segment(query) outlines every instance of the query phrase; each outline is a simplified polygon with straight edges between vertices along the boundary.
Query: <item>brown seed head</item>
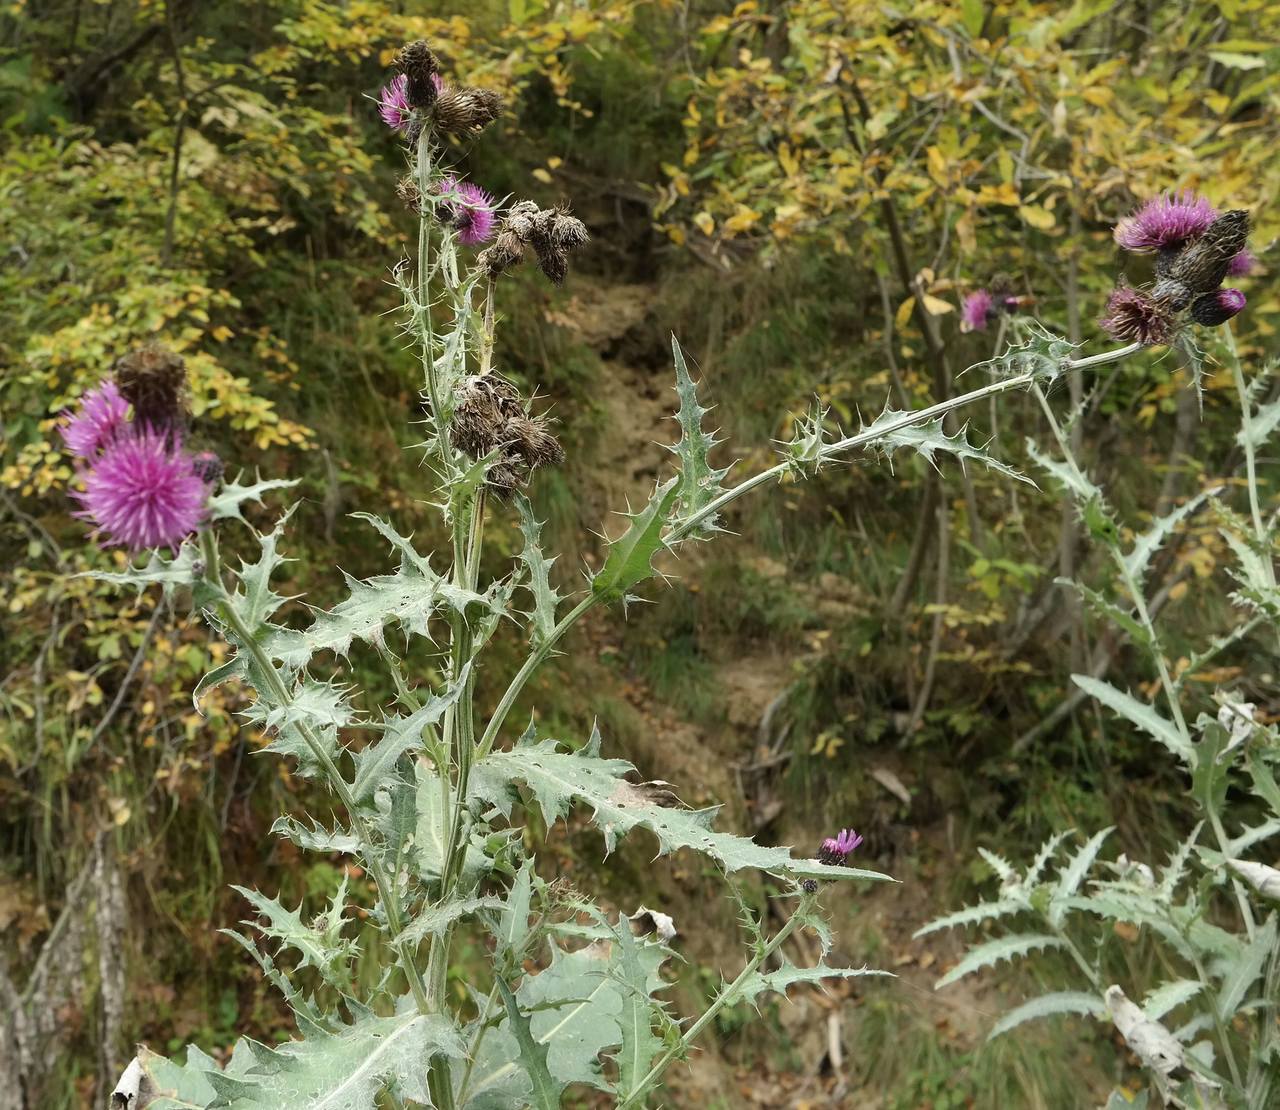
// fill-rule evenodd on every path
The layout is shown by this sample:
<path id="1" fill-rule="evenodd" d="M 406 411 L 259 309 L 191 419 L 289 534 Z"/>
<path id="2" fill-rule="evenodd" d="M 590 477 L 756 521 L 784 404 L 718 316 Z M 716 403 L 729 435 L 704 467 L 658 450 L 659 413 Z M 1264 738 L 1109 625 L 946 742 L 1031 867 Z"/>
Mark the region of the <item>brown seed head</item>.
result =
<path id="1" fill-rule="evenodd" d="M 524 247 L 519 237 L 508 228 L 504 227 L 491 246 L 482 251 L 478 257 L 478 264 L 493 276 L 498 276 L 521 262 L 524 254 Z"/>
<path id="2" fill-rule="evenodd" d="M 572 216 L 567 208 L 562 206 L 554 209 L 550 229 L 550 236 L 555 245 L 566 251 L 571 251 L 589 242 L 589 233 L 582 221 Z"/>
<path id="3" fill-rule="evenodd" d="M 531 469 L 547 465 L 556 465 L 564 460 L 564 451 L 556 437 L 550 432 L 544 419 L 522 415 L 509 421 L 506 430 L 511 449 L 520 455 Z"/>
<path id="4" fill-rule="evenodd" d="M 113 368 L 116 382 L 124 398 L 132 405 L 136 421 L 162 432 L 184 432 L 188 421 L 188 409 L 186 393 L 187 377 L 185 362 L 180 356 L 161 346 L 152 344 L 142 347 L 119 358 Z"/>
<path id="5" fill-rule="evenodd" d="M 465 137 L 477 134 L 499 117 L 505 111 L 505 102 L 500 94 L 489 90 L 470 87 L 457 88 L 445 87 L 435 101 L 433 118 L 437 129 L 448 134 Z"/>
<path id="6" fill-rule="evenodd" d="M 1249 214 L 1242 210 L 1232 210 L 1219 217 L 1197 238 L 1191 241 L 1167 263 L 1165 278 L 1169 281 L 1181 283 L 1192 295 L 1209 292 L 1219 287 L 1226 276 L 1231 261 L 1247 244 L 1250 226 Z"/>
<path id="7" fill-rule="evenodd" d="M 421 193 L 416 180 L 410 175 L 406 175 L 397 182 L 396 195 L 409 210 L 415 213 L 421 213 L 422 201 Z"/>
<path id="8" fill-rule="evenodd" d="M 438 99 L 439 91 L 435 78 L 438 73 L 438 61 L 425 40 L 418 40 L 403 47 L 394 60 L 395 67 L 407 77 L 406 97 L 410 105 L 415 108 L 429 108 Z"/>

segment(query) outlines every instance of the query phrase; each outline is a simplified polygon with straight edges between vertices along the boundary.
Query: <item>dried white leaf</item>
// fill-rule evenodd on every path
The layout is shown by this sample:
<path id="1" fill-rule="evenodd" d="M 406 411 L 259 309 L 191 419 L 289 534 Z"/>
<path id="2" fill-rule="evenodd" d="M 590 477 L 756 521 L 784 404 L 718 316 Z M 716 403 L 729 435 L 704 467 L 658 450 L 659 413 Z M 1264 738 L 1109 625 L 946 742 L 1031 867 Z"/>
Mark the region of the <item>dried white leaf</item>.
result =
<path id="1" fill-rule="evenodd" d="M 110 1097 L 110 1107 L 114 1110 L 142 1110 L 153 1098 L 154 1094 L 150 1080 L 146 1075 L 136 1055 L 126 1068 Z"/>
<path id="2" fill-rule="evenodd" d="M 635 924 L 635 932 L 641 936 L 656 935 L 661 943 L 668 944 L 676 937 L 677 933 L 672 916 L 642 906 L 627 919 Z"/>
<path id="3" fill-rule="evenodd" d="M 1228 866 L 1265 897 L 1280 901 L 1280 870 L 1260 863 L 1238 859 L 1227 859 Z"/>
<path id="4" fill-rule="evenodd" d="M 909 808 L 911 804 L 911 796 L 908 789 L 894 772 L 886 768 L 877 766 L 871 769 L 871 777 Z"/>
<path id="5" fill-rule="evenodd" d="M 1165 1079 L 1186 1064 L 1182 1046 L 1164 1025 L 1149 1018 L 1140 1007 L 1128 998 L 1120 986 L 1112 984 L 1105 993 L 1105 999 L 1114 1024 L 1130 1048 L 1146 1067 Z"/>

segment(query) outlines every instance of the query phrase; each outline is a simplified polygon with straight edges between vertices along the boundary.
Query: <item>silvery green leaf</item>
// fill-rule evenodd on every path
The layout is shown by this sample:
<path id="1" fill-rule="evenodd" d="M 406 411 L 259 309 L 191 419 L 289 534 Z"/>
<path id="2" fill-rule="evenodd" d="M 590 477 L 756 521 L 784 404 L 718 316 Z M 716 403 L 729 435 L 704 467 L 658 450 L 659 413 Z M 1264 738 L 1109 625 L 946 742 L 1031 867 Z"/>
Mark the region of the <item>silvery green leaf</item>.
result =
<path id="1" fill-rule="evenodd" d="M 780 968 L 770 971 L 757 971 L 742 981 L 730 996 L 731 1003 L 748 1002 L 754 1006 L 759 996 L 769 993 L 777 993 L 785 998 L 787 988 L 798 983 L 821 984 L 828 980 L 841 978 L 846 979 L 873 976 L 896 977 L 891 972 L 866 968 L 845 968 L 819 964 L 815 966 L 799 967 L 785 960 Z"/>
<path id="2" fill-rule="evenodd" d="M 343 938 L 341 934 L 345 923 L 343 915 L 346 909 L 347 879 L 345 875 L 328 909 L 308 924 L 302 921 L 299 908 L 289 911 L 280 902 L 247 888 L 232 886 L 235 890 L 248 900 L 260 916 L 259 921 L 244 921 L 248 925 L 253 925 L 267 937 L 299 954 L 298 969 L 314 967 L 331 986 L 344 991 L 350 988 L 351 964 L 357 954 L 357 946 L 354 940 Z"/>
<path id="3" fill-rule="evenodd" d="M 292 668 L 303 668 L 315 653 L 324 651 L 346 656 L 354 640 L 362 640 L 376 645 L 382 642 L 384 627 L 390 622 L 398 624 L 406 635 L 429 637 L 429 620 L 442 607 L 464 613 L 469 606 L 489 606 L 487 597 L 455 585 L 435 572 L 428 559 L 418 553 L 409 540 L 379 518 L 361 512 L 353 516 L 368 521 L 401 556 L 397 573 L 360 580 L 344 575 L 350 595 L 330 610 L 316 611 L 311 626 L 305 630 L 277 629 L 263 641 L 264 651 Z"/>
<path id="4" fill-rule="evenodd" d="M 1173 723 L 1160 715 L 1152 705 L 1143 702 L 1101 680 L 1088 675 L 1073 674 L 1072 679 L 1085 693 L 1095 698 L 1162 744 L 1189 768 L 1194 769 L 1197 762 L 1194 748 Z"/>
<path id="5" fill-rule="evenodd" d="M 647 1075 L 662 1042 L 652 1033 L 655 1005 L 651 998 L 654 991 L 664 985 L 656 972 L 662 961 L 660 944 L 642 944 L 633 937 L 629 921 L 619 920 L 615 935 L 613 969 L 620 996 L 618 1020 L 621 1037 L 621 1045 L 615 1057 L 619 1070 L 618 1093 L 620 1100 L 631 1093 Z"/>
<path id="6" fill-rule="evenodd" d="M 353 755 L 355 774 L 351 789 L 355 803 L 363 803 L 395 776 L 396 763 L 404 756 L 420 751 L 423 747 L 423 731 L 439 722 L 449 707 L 455 704 L 465 688 L 472 667 L 469 662 L 464 664 L 458 677 L 442 695 L 430 695 L 422 706 L 407 716 L 395 716 L 383 722 L 381 738 Z"/>
<path id="7" fill-rule="evenodd" d="M 655 574 L 651 561 L 657 553 L 666 548 L 662 533 L 669 523 L 678 493 L 678 476 L 657 485 L 645 508 L 634 514 L 626 514 L 631 522 L 626 532 L 616 540 L 609 543 L 604 565 L 591 581 L 591 590 L 608 604 L 624 600 L 631 588 Z"/>
<path id="8" fill-rule="evenodd" d="M 533 513 L 532 506 L 523 494 L 517 493 L 514 498 L 519 514 L 524 543 L 520 558 L 529 573 L 527 587 L 532 595 L 534 604 L 530 617 L 531 641 L 536 648 L 550 641 L 556 623 L 556 609 L 561 597 L 550 582 L 549 571 L 556 560 L 544 558 L 540 543 L 540 525 Z"/>
<path id="9" fill-rule="evenodd" d="M 343 829 L 329 830 L 313 820 L 309 827 L 301 821 L 285 815 L 276 819 L 271 828 L 272 833 L 286 838 L 303 849 L 323 853 L 356 854 L 360 849 L 360 840 L 354 833 Z"/>
<path id="10" fill-rule="evenodd" d="M 992 966 L 1001 961 L 1025 955 L 1033 951 L 1064 947 L 1064 941 L 1055 935 L 1045 934 L 1006 935 L 969 949 L 956 966 L 935 984 L 935 988 L 942 988 L 976 971 Z"/>
<path id="11" fill-rule="evenodd" d="M 1229 840 L 1227 850 L 1230 855 L 1235 856 L 1253 846 L 1280 833 L 1280 817 L 1273 817 L 1252 828 L 1246 827 L 1240 835 Z"/>
<path id="12" fill-rule="evenodd" d="M 1203 826 L 1203 821 L 1195 825 L 1188 836 L 1182 841 L 1172 855 L 1168 864 L 1162 870 L 1157 896 L 1164 900 L 1171 900 L 1178 885 L 1186 874 L 1186 870 Z"/>
<path id="13" fill-rule="evenodd" d="M 1102 999 L 1095 995 L 1081 992 L 1066 991 L 1047 994 L 1031 1000 L 1015 1008 L 1002 1016 L 991 1030 L 988 1039 L 993 1039 L 1029 1021 L 1052 1016 L 1069 1014 L 1102 1017 L 1107 1016 L 1107 1008 Z"/>
<path id="14" fill-rule="evenodd" d="M 1276 914 L 1271 914 L 1267 921 L 1253 933 L 1253 940 L 1242 946 L 1239 954 L 1216 970 L 1222 980 L 1217 999 L 1217 1010 L 1221 1014 L 1233 1014 L 1238 1010 L 1249 990 L 1261 975 L 1276 941 Z M 1272 873 L 1264 880 L 1271 883 L 1272 892 L 1261 891 L 1269 897 L 1280 895 L 1280 872 L 1267 868 Z M 1231 860 L 1234 872 L 1241 874 L 1239 864 L 1245 860 Z"/>
<path id="15" fill-rule="evenodd" d="M 343 688 L 307 679 L 298 683 L 285 702 L 274 701 L 270 695 L 273 686 L 258 675 L 256 661 L 246 655 L 244 675 L 259 691 L 259 698 L 244 711 L 244 716 L 272 732 L 272 740 L 263 750 L 294 758 L 298 762 L 294 772 L 303 777 L 313 777 L 322 773 L 325 758 L 333 762 L 339 754 L 338 731 L 354 719 Z"/>
<path id="16" fill-rule="evenodd" d="M 410 1012 L 389 1017 L 366 1015 L 332 1033 L 316 1031 L 304 1040 L 289 1042 L 274 1049 L 245 1039 L 240 1042 L 230 1065 L 222 1071 L 207 1057 L 181 1068 L 156 1056 L 141 1062 L 162 1089 L 175 1091 L 177 1096 L 151 1103 L 153 1110 L 175 1110 L 180 1107 L 228 1107 L 237 1110 L 373 1110 L 384 1092 L 432 1106 L 425 1078 L 433 1057 L 459 1058 L 465 1050 L 457 1029 L 442 1016 Z M 193 1101 L 183 1097 L 182 1091 L 199 1092 Z M 215 1097 L 200 1101 L 209 1088 Z"/>
<path id="17" fill-rule="evenodd" d="M 1215 490 L 1209 490 L 1201 493 L 1167 515 L 1156 520 L 1150 528 L 1139 536 L 1130 552 L 1123 558 L 1125 570 L 1140 587 L 1151 559 L 1172 531 L 1187 517 L 1196 511 Z"/>
<path id="18" fill-rule="evenodd" d="M 1137 646 L 1150 647 L 1152 643 L 1150 634 L 1132 614 L 1087 585 L 1074 579 L 1056 578 L 1054 583 L 1074 590 L 1097 615 L 1122 629 Z"/>
<path id="19" fill-rule="evenodd" d="M 1023 880 L 1025 886 L 1030 887 L 1038 884 L 1045 868 L 1061 843 L 1074 830 L 1066 830 L 1052 835 L 1046 840 L 1029 866 Z"/>
<path id="20" fill-rule="evenodd" d="M 1236 440 L 1240 446 L 1251 446 L 1256 449 L 1262 448 L 1280 424 L 1280 400 L 1276 400 L 1259 407 L 1237 433 Z"/>
<path id="21" fill-rule="evenodd" d="M 1030 909 L 1029 902 L 1021 898 L 1008 898 L 990 902 L 983 902 L 954 912 L 928 922 L 913 934 L 914 939 L 942 929 L 977 923 L 982 921 L 1016 915 Z"/>
<path id="22" fill-rule="evenodd" d="M 453 793 L 451 784 L 429 768 L 416 763 L 415 770 L 417 780 L 415 802 L 416 821 L 412 847 L 412 861 L 414 869 L 423 882 L 434 882 L 440 878 L 448 842 L 447 820 L 452 811 Z"/>
<path id="23" fill-rule="evenodd" d="M 201 558 L 198 546 L 189 540 L 183 543 L 175 555 L 167 556 L 157 549 L 150 551 L 146 563 L 140 566 L 132 565 L 122 572 L 94 571 L 83 576 L 115 585 L 135 588 L 139 593 L 152 584 L 160 584 L 166 597 L 177 588 L 191 586 L 197 578 L 196 570 Z"/>
<path id="24" fill-rule="evenodd" d="M 248 484 L 242 484 L 243 471 L 232 480 L 225 481 L 207 501 L 211 521 L 234 519 L 244 522 L 242 511 L 245 504 L 249 502 L 263 503 L 263 495 L 273 490 L 292 488 L 298 484 L 298 480 L 275 479 L 261 480 Z"/>
<path id="25" fill-rule="evenodd" d="M 891 462 L 894 451 L 908 449 L 920 454 L 930 465 L 937 466 L 936 455 L 940 452 L 953 456 L 963 462 L 974 460 L 1005 476 L 1032 484 L 1028 478 L 988 453 L 985 448 L 969 443 L 966 424 L 949 435 L 945 432 L 943 416 L 923 423 L 911 424 L 897 428 L 887 427 L 907 414 L 903 411 L 887 407 L 877 419 L 861 429 L 859 435 L 874 434 L 883 426 L 884 432 L 867 445 Z"/>
<path id="26" fill-rule="evenodd" d="M 514 969 L 522 959 L 530 932 L 529 919 L 531 910 L 533 861 L 526 859 L 513 880 L 506 900 L 502 905 L 496 936 L 499 956 Z"/>
<path id="27" fill-rule="evenodd" d="M 1159 1021 L 1179 1006 L 1183 1005 L 1204 989 L 1205 984 L 1197 980 L 1176 980 L 1164 984 L 1148 993 L 1142 1004 L 1142 1010 L 1150 1019 Z"/>
<path id="28" fill-rule="evenodd" d="M 1079 346 L 1049 332 L 1037 321 L 1029 317 L 1019 316 L 1014 318 L 1015 334 L 1020 342 L 1009 345 L 1003 354 L 970 369 L 985 369 L 997 378 L 1008 378 L 1030 373 L 1041 383 L 1051 383 L 1063 373 L 1063 364 Z"/>
<path id="29" fill-rule="evenodd" d="M 1102 492 L 1083 472 L 1063 462 L 1044 454 L 1033 440 L 1027 438 L 1025 445 L 1028 455 L 1062 485 L 1082 505 L 1090 503 L 1105 504 Z"/>
<path id="30" fill-rule="evenodd" d="M 1001 880 L 1002 886 L 1021 887 L 1021 878 L 1014 867 L 999 854 L 979 846 L 977 850 L 982 859 L 987 863 Z"/>
<path id="31" fill-rule="evenodd" d="M 521 1010 L 510 988 L 501 977 L 496 982 L 506 1010 L 506 1025 L 514 1037 L 519 1049 L 520 1062 L 530 1082 L 529 1096 L 531 1104 L 537 1110 L 559 1110 L 561 1103 L 561 1094 L 566 1084 L 555 1079 L 551 1074 L 548 1064 L 549 1050 L 546 1044 L 535 1039 L 531 1031 L 529 1019 Z"/>
<path id="32" fill-rule="evenodd" d="M 681 432 L 680 441 L 671 449 L 681 459 L 677 499 L 677 518 L 684 521 L 706 507 L 725 491 L 721 483 L 730 468 L 714 469 L 709 464 L 709 452 L 720 442 L 713 433 L 704 431 L 702 422 L 709 410 L 700 405 L 697 395 L 697 388 L 690 375 L 679 342 L 672 335 L 672 351 L 676 374 L 679 403 L 678 420 Z M 701 521 L 691 534 L 695 537 L 704 537 L 723 530 L 714 515 Z"/>
<path id="33" fill-rule="evenodd" d="M 396 939 L 398 944 L 415 945 L 430 936 L 439 935 L 458 921 L 484 910 L 501 910 L 505 904 L 502 900 L 494 897 L 456 899 L 441 905 L 427 907 L 416 914 Z"/>
<path id="34" fill-rule="evenodd" d="M 530 788 L 548 826 L 565 816 L 575 801 L 588 805 L 611 853 L 619 837 L 637 826 L 648 829 L 657 837 L 660 854 L 687 847 L 713 857 L 729 872 L 751 867 L 794 877 L 888 879 L 877 872 L 825 865 L 815 860 L 794 860 L 786 847 L 764 847 L 747 838 L 714 831 L 710 825 L 719 807 L 693 811 L 682 806 L 661 783 L 633 783 L 625 777 L 635 769 L 628 761 L 598 757 L 598 734 L 582 752 L 561 751 L 553 739 L 534 742 L 530 733 L 513 750 L 492 752 L 472 768 L 473 791 L 509 815 L 513 798 L 509 785 L 522 782 Z"/>
<path id="35" fill-rule="evenodd" d="M 219 1070 L 218 1063 L 194 1045 L 187 1046 L 186 1062 L 181 1064 L 169 1060 L 140 1045 L 134 1058 L 119 1084 L 135 1095 L 136 1101 L 127 1104 L 128 1110 L 176 1110 L 180 1108 L 207 1107 L 217 1099 L 217 1093 L 209 1081 L 208 1074 Z"/>
<path id="36" fill-rule="evenodd" d="M 327 1017 L 312 1000 L 304 995 L 281 969 L 277 967 L 272 956 L 264 951 L 254 942 L 233 929 L 220 929 L 220 933 L 238 944 L 258 965 L 264 976 L 281 994 L 292 1010 L 300 1031 L 305 1037 L 313 1028 L 331 1028 L 336 1020 L 334 1016 Z"/>
<path id="37" fill-rule="evenodd" d="M 1067 867 L 1061 870 L 1048 910 L 1048 917 L 1051 924 L 1056 927 L 1060 926 L 1066 915 L 1067 906 L 1064 900 L 1074 896 L 1101 848 L 1103 843 L 1115 827 L 1107 827 L 1098 832 L 1085 843 L 1073 857 Z"/>

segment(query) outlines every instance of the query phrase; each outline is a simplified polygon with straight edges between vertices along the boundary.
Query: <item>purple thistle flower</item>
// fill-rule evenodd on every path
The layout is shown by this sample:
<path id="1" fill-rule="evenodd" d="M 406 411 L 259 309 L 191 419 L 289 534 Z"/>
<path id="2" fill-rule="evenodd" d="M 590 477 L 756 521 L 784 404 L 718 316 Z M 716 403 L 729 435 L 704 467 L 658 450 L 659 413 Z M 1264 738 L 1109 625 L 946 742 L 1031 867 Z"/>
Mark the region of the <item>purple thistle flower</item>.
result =
<path id="1" fill-rule="evenodd" d="M 964 297 L 961 316 L 962 330 L 968 332 L 984 330 L 994 313 L 994 301 L 991 293 L 985 289 L 980 289 Z"/>
<path id="2" fill-rule="evenodd" d="M 69 411 L 65 414 L 67 421 L 59 430 L 67 449 L 81 458 L 90 459 L 114 440 L 126 422 L 129 407 L 114 380 L 108 379 L 96 388 L 89 391 L 81 397 L 79 410 L 73 414 Z"/>
<path id="3" fill-rule="evenodd" d="M 104 545 L 122 545 L 134 550 L 166 546 L 174 548 L 201 524 L 205 516 L 208 487 L 196 471 L 192 457 L 169 436 L 148 429 L 114 441 L 84 474 L 85 491 L 72 493 L 84 508 L 78 515 L 90 520 L 104 536 Z"/>
<path id="4" fill-rule="evenodd" d="M 1115 288 L 1108 299 L 1104 314 L 1097 323 L 1113 338 L 1150 346 L 1168 343 L 1175 331 L 1174 320 L 1162 306 L 1145 293 L 1122 283 Z"/>
<path id="5" fill-rule="evenodd" d="M 1193 301 L 1190 310 L 1191 320 L 1203 326 L 1219 326 L 1242 311 L 1247 303 L 1245 295 L 1239 289 L 1225 288 L 1202 294 Z"/>
<path id="6" fill-rule="evenodd" d="M 439 190 L 444 197 L 443 205 L 462 245 L 470 247 L 484 243 L 492 236 L 496 221 L 493 198 L 483 189 L 473 183 L 448 175 L 440 181 Z"/>
<path id="7" fill-rule="evenodd" d="M 1232 257 L 1227 269 L 1227 275 L 1233 277 L 1246 276 L 1253 272 L 1257 264 L 1257 259 L 1250 249 L 1245 248 Z"/>
<path id="8" fill-rule="evenodd" d="M 388 84 L 381 89 L 379 99 L 379 113 L 384 122 L 393 129 L 402 130 L 406 127 L 411 117 L 412 111 L 408 101 L 407 92 L 408 79 L 406 75 L 400 74 L 392 79 Z"/>
<path id="9" fill-rule="evenodd" d="M 1219 215 L 1208 200 L 1191 190 L 1164 193 L 1150 199 L 1116 225 L 1114 236 L 1116 243 L 1128 252 L 1145 253 L 1176 246 L 1203 233 Z"/>
<path id="10" fill-rule="evenodd" d="M 838 865 L 843 864 L 850 854 L 863 843 L 863 837 L 850 828 L 841 830 L 836 837 L 824 839 L 817 858 L 823 863 L 831 865 Z"/>

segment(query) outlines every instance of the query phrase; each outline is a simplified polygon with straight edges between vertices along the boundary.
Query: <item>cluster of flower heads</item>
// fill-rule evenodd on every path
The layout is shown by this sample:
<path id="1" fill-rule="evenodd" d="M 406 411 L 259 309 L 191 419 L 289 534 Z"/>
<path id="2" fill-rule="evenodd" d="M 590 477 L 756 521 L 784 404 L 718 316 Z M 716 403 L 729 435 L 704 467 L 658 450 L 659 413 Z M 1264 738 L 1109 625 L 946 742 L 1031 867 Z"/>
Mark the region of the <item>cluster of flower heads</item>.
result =
<path id="1" fill-rule="evenodd" d="M 133 550 L 178 545 L 204 522 L 210 488 L 221 476 L 222 468 L 216 454 L 190 452 L 185 446 L 188 420 L 185 399 L 186 371 L 183 359 L 159 347 L 146 347 L 118 359 L 112 377 L 83 396 L 78 411 L 67 413 L 60 430 L 66 448 L 76 456 L 83 488 L 71 494 L 82 506 L 77 515 L 92 522 L 105 545 L 121 545 Z"/>
<path id="2" fill-rule="evenodd" d="M 514 385 L 497 373 L 465 377 L 455 389 L 453 416 L 450 425 L 450 438 L 455 447 L 478 460 L 497 453 L 487 472 L 486 485 L 497 494 L 507 494 L 523 486 L 534 468 L 560 463 L 564 457 L 563 449 L 543 418 L 531 416 Z"/>
<path id="3" fill-rule="evenodd" d="M 383 121 L 414 141 L 423 126 L 429 124 L 438 132 L 461 137 L 476 135 L 503 114 L 506 105 L 501 95 L 490 90 L 466 86 L 450 86 L 440 75 L 438 61 L 425 40 L 407 44 L 398 54 L 394 63 L 400 73 L 380 91 L 379 110 Z"/>
<path id="4" fill-rule="evenodd" d="M 526 255 L 526 248 L 531 249 L 543 274 L 555 284 L 561 284 L 567 274 L 569 255 L 590 238 L 586 227 L 563 206 L 541 209 L 533 201 L 521 201 L 510 208 L 494 243 L 479 255 L 478 262 L 494 278 L 520 264 Z"/>
<path id="5" fill-rule="evenodd" d="M 1002 314 L 1014 314 L 1023 303 L 1020 298 L 999 288 L 992 290 L 981 288 L 964 297 L 961 314 L 961 331 L 968 332 L 984 330 Z"/>
<path id="6" fill-rule="evenodd" d="M 1111 337 L 1150 346 L 1171 342 L 1185 317 L 1202 326 L 1219 326 L 1243 310 L 1247 301 L 1241 290 L 1221 287 L 1226 277 L 1247 275 L 1256 263 L 1247 245 L 1250 226 L 1249 214 L 1239 209 L 1220 214 L 1206 199 L 1192 191 L 1178 191 L 1152 198 L 1115 226 L 1115 242 L 1130 253 L 1155 253 L 1155 282 L 1149 290 L 1138 289 L 1123 281 L 1112 291 L 1099 324 Z"/>

